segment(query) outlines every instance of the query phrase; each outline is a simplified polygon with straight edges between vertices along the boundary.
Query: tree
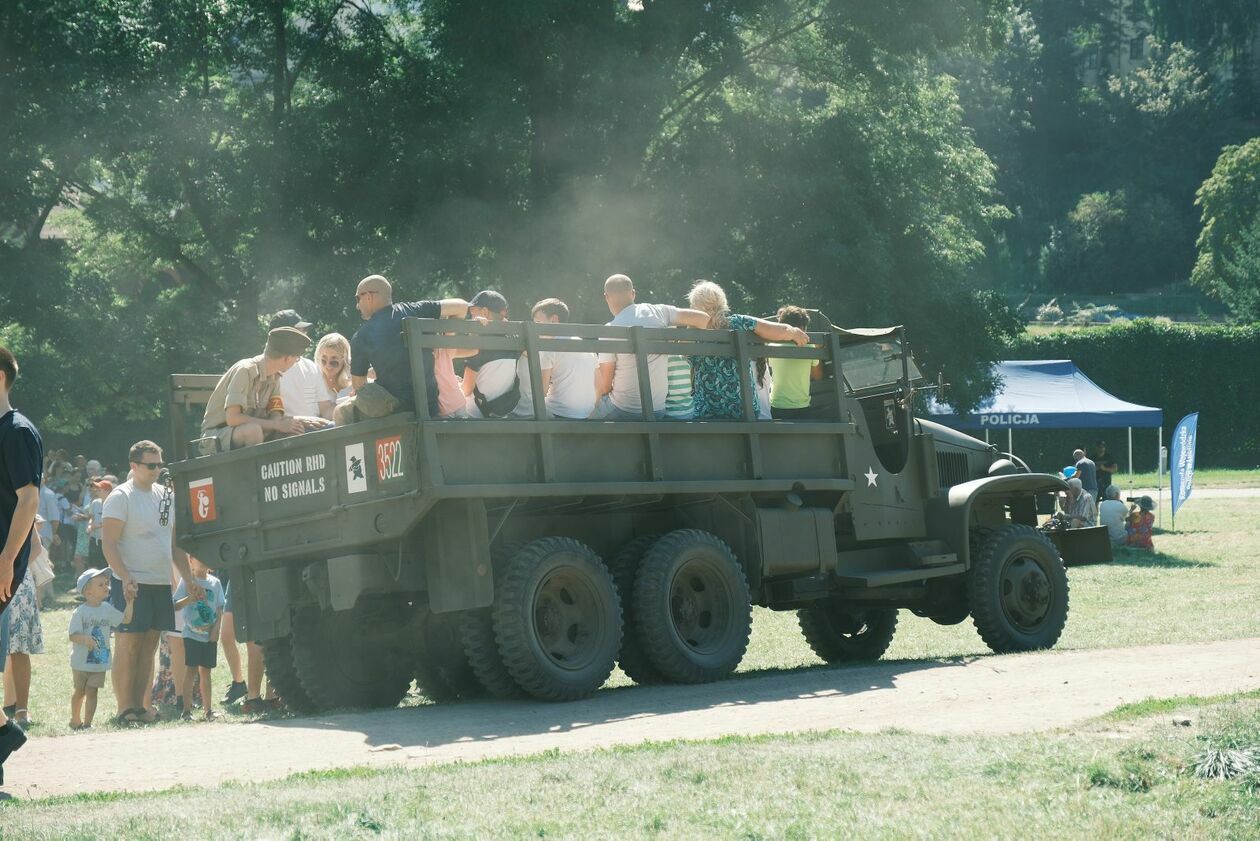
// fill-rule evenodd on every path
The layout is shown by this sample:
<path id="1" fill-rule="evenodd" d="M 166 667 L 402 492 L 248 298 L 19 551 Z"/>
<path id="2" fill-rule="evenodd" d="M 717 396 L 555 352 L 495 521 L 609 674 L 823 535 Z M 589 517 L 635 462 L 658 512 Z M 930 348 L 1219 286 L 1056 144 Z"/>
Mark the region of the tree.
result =
<path id="1" fill-rule="evenodd" d="M 841 321 L 905 321 L 922 353 L 972 400 L 1011 325 L 995 298 L 981 296 L 971 274 L 1000 208 L 992 193 L 994 169 L 963 122 L 955 85 L 930 63 L 944 54 L 987 51 L 1005 26 L 1006 0 L 718 0 L 710 3 L 404 0 L 185 0 L 140 4 L 117 0 L 13 0 L 0 6 L 0 123 L 6 127 L 0 217 L 17 221 L 0 253 L 0 273 L 38 263 L 68 307 L 89 294 L 118 349 L 110 364 L 129 386 L 104 397 L 70 387 L 57 409 L 68 432 L 105 417 L 158 415 L 166 372 L 216 369 L 258 350 L 261 314 L 294 305 L 323 327 L 348 333 L 357 325 L 347 292 L 363 274 L 382 271 L 412 298 L 499 286 L 517 306 L 547 295 L 564 295 L 586 321 L 604 318 L 598 282 L 615 269 L 631 272 L 647 294 L 675 300 L 692 279 L 709 276 L 743 294 L 741 308 L 764 311 L 786 300 L 819 304 Z M 66 313 L 32 318 L 32 297 L 0 300 L 0 323 L 50 360 L 69 330 L 92 331 Z M 40 237 L 55 207 L 60 241 Z"/>
<path id="2" fill-rule="evenodd" d="M 1198 256 L 1192 275 L 1192 281 L 1226 303 L 1239 321 L 1260 321 L 1260 136 L 1238 146 L 1228 146 L 1222 152 L 1210 176 L 1199 189 L 1197 203 L 1202 209 L 1202 229 L 1198 239 Z"/>

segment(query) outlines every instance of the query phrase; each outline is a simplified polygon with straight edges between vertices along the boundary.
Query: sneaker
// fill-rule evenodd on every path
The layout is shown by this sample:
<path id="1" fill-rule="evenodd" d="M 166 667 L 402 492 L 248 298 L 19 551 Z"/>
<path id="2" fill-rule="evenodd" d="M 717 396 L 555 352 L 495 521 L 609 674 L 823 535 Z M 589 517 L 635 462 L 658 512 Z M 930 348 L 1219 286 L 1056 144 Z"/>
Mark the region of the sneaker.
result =
<path id="1" fill-rule="evenodd" d="M 180 716 L 180 719 L 183 721 L 189 722 L 193 721 L 193 714 L 191 710 L 184 710 Z"/>
<path id="2" fill-rule="evenodd" d="M 206 712 L 204 717 L 206 721 L 216 721 L 219 717 L 217 713 L 212 710 Z"/>
<path id="3" fill-rule="evenodd" d="M 247 688 L 246 683 L 242 681 L 238 682 L 235 681 L 230 683 L 221 704 L 228 705 L 232 704 L 246 697 L 247 693 Z"/>
<path id="4" fill-rule="evenodd" d="M 248 698 L 240 704 L 240 713 L 248 715 L 263 714 L 271 711 L 271 706 L 269 702 L 261 698 L 256 698 L 250 699 Z"/>

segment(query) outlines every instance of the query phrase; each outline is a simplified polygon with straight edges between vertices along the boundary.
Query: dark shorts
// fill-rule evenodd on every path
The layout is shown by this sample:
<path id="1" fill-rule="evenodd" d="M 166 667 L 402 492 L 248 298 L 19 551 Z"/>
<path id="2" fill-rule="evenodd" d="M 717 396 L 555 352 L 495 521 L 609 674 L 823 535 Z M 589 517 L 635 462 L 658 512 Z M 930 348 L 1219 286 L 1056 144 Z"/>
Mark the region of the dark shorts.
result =
<path id="1" fill-rule="evenodd" d="M 812 407 L 806 407 L 794 409 L 771 407 L 771 415 L 774 420 L 801 420 L 813 418 L 812 412 Z"/>
<path id="2" fill-rule="evenodd" d="M 172 631 L 176 628 L 171 585 L 167 584 L 158 585 L 146 584 L 139 584 L 131 623 L 117 625 L 118 632 Z M 110 603 L 121 611 L 126 612 L 126 603 L 121 580 L 111 577 Z"/>
<path id="3" fill-rule="evenodd" d="M 183 642 L 185 667 L 201 667 L 213 669 L 217 664 L 217 644 L 210 642 L 204 642 L 184 637 Z"/>

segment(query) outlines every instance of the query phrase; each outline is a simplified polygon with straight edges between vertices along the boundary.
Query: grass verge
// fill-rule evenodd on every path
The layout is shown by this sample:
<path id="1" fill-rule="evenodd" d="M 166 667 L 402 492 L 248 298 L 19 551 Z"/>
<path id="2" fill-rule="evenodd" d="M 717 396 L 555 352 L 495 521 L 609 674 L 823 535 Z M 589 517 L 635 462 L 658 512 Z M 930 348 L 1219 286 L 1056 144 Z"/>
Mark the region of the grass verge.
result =
<path id="1" fill-rule="evenodd" d="M 1199 779 L 1194 772 L 1196 758 L 1211 746 L 1259 746 L 1260 692 L 1219 699 L 1181 699 L 1178 705 L 1192 716 L 1192 727 L 1177 727 L 1163 709 L 1136 715 L 1131 709 L 1119 732 L 1113 715 L 1069 731 L 996 737 L 934 737 L 895 732 L 860 734 L 840 732 L 753 738 L 733 737 L 711 742 L 653 744 L 575 754 L 548 753 L 529 757 L 430 767 L 305 773 L 272 783 L 138 795 L 92 796 L 0 805 L 5 837 L 28 839 L 237 837 L 250 838 L 588 838 L 798 838 L 831 837 L 892 838 L 1255 838 L 1260 814 L 1260 788 L 1247 779 Z"/>

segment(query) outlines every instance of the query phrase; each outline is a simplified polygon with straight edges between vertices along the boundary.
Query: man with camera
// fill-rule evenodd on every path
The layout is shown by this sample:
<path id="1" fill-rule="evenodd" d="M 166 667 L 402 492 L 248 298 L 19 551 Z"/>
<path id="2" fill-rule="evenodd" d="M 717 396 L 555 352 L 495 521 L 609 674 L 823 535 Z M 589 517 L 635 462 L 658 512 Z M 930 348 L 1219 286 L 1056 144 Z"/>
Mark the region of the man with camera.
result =
<path id="1" fill-rule="evenodd" d="M 147 439 L 131 446 L 129 457 L 132 478 L 113 489 L 103 506 L 102 548 L 113 576 L 109 601 L 124 612 L 130 595 L 134 600 L 131 621 L 117 627 L 112 677 L 121 723 L 150 723 L 158 719 L 156 712 L 146 708 L 148 689 L 152 682 L 155 656 L 162 632 L 175 629 L 171 581 L 172 563 L 185 583 L 189 597 L 199 601 L 205 594 L 192 573 L 186 553 L 175 544 L 173 494 L 159 479 L 164 467 L 161 447 Z"/>

